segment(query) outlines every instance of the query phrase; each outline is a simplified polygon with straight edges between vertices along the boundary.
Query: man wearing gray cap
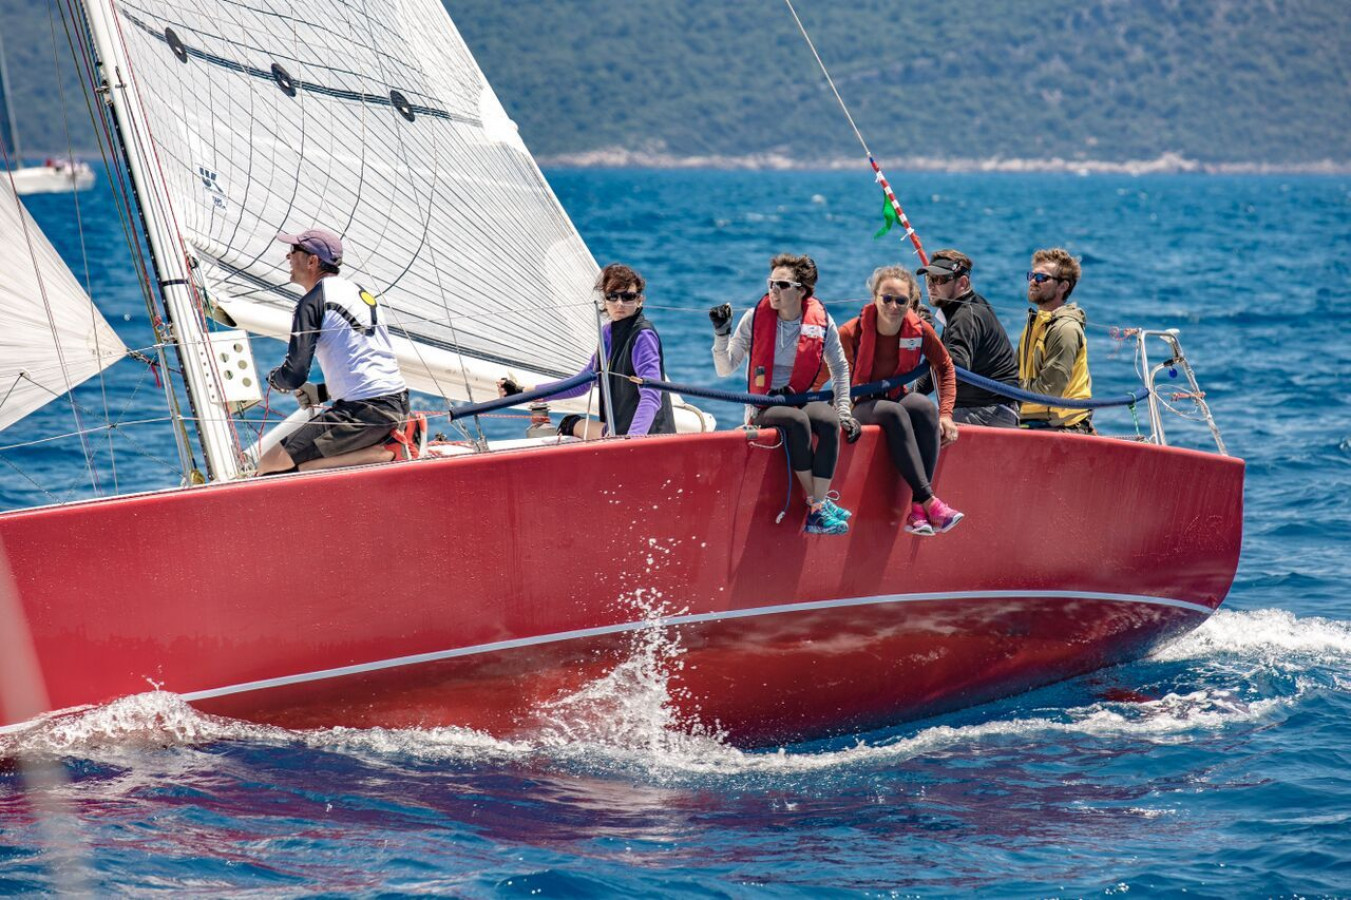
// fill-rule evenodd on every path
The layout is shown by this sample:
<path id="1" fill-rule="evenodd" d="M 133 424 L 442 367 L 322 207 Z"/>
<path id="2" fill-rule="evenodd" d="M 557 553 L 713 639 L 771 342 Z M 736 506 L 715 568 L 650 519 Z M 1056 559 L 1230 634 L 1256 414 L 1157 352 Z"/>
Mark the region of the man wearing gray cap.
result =
<path id="1" fill-rule="evenodd" d="M 291 280 L 306 292 L 295 309 L 286 359 L 268 375 L 269 384 L 278 391 L 293 391 L 305 406 L 331 399 L 332 405 L 266 452 L 258 464 L 257 475 L 338 467 L 391 461 L 409 438 L 390 443 L 392 430 L 407 428 L 409 412 L 408 390 L 394 355 L 381 307 L 374 295 L 339 275 L 343 250 L 339 236 L 325 229 L 314 228 L 295 234 L 279 234 L 275 240 L 287 244 Z M 318 358 L 325 384 L 307 385 L 313 359 Z"/>
<path id="2" fill-rule="evenodd" d="M 955 366 L 1013 388 L 1019 387 L 1017 361 L 1007 334 L 990 304 L 971 288 L 970 275 L 973 264 L 969 257 L 957 250 L 945 249 L 933 254 L 928 265 L 917 269 L 915 274 L 926 277 L 930 299 L 945 321 L 942 340 Z M 1019 422 L 1018 403 L 979 386 L 962 381 L 959 374 L 953 420 L 958 423 L 1017 428 Z M 923 392 L 931 391 L 931 376 L 926 375 L 916 386 Z"/>

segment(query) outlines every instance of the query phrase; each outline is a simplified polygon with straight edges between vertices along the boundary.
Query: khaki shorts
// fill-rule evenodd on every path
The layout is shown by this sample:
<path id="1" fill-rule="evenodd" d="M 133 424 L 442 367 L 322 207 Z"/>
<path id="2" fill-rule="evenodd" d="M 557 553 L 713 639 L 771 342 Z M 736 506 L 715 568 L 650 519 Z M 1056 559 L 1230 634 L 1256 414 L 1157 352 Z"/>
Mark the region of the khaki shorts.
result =
<path id="1" fill-rule="evenodd" d="M 283 440 L 281 445 L 297 466 L 319 458 L 332 458 L 376 445 L 388 440 L 391 430 L 404 423 L 409 412 L 408 392 L 404 391 L 357 401 L 340 400 Z"/>

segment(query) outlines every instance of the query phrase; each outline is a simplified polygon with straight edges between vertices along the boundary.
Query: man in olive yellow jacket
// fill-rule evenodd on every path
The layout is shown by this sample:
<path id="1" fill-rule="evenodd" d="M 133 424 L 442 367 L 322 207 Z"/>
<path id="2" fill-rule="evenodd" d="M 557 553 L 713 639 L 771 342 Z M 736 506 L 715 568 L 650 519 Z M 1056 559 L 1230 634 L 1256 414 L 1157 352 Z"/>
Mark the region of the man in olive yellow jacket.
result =
<path id="1" fill-rule="evenodd" d="M 1027 277 L 1028 300 L 1032 305 L 1018 347 L 1019 380 L 1024 389 L 1038 394 L 1075 399 L 1091 399 L 1091 378 L 1088 367 L 1084 311 L 1068 300 L 1081 274 L 1079 262 L 1062 247 L 1035 251 Z M 1095 434 L 1089 410 L 1057 407 L 1025 402 L 1021 406 L 1020 423 L 1023 427 L 1049 429 Z"/>

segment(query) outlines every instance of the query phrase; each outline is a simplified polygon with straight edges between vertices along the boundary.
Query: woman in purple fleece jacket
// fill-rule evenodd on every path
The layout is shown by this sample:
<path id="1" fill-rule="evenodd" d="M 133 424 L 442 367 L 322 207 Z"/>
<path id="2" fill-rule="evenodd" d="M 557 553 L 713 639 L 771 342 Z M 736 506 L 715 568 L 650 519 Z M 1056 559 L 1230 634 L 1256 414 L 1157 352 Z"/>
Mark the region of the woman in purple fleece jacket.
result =
<path id="1" fill-rule="evenodd" d="M 627 376 L 635 375 L 646 380 L 666 380 L 660 339 L 655 329 L 642 313 L 646 281 L 634 269 L 621 264 L 610 264 L 603 269 L 596 283 L 596 290 L 601 293 L 610 322 L 603 326 L 603 342 L 607 354 L 615 428 L 609 428 L 607 416 L 602 408 L 599 422 L 577 415 L 565 416 L 558 427 L 561 435 L 592 439 L 611 434 L 634 436 L 675 432 L 674 417 L 669 393 L 634 384 Z M 506 378 L 498 381 L 499 396 L 504 396 L 531 389 Z M 579 396 L 591 388 L 589 383 L 555 395 L 550 399 L 562 399 Z M 598 369 L 597 357 L 593 355 L 587 368 L 594 371 Z"/>

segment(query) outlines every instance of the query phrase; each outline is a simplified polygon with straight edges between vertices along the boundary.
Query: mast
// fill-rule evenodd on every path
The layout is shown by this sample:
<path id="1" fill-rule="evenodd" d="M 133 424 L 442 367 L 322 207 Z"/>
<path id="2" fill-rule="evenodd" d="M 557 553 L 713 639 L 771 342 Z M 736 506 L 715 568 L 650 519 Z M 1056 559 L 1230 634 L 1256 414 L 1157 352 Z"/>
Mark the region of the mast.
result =
<path id="1" fill-rule="evenodd" d="M 4 105 L 6 113 L 7 125 L 8 149 L 12 155 L 14 167 L 19 169 L 22 165 L 22 155 L 13 105 L 9 98 L 10 82 L 3 42 L 0 39 L 0 100 Z"/>
<path id="2" fill-rule="evenodd" d="M 140 102 L 135 76 L 121 44 L 112 0 L 83 0 L 107 101 L 112 108 L 122 150 L 134 186 L 135 202 L 140 211 L 157 281 L 170 322 L 169 340 L 175 345 L 210 479 L 227 481 L 240 475 L 241 454 L 224 399 L 224 394 L 200 309 L 194 299 L 195 290 L 188 254 L 174 221 L 168 191 L 159 174 L 160 165 Z M 185 473 L 190 482 L 197 480 L 198 472 Z"/>

